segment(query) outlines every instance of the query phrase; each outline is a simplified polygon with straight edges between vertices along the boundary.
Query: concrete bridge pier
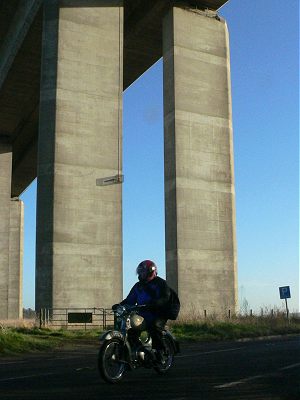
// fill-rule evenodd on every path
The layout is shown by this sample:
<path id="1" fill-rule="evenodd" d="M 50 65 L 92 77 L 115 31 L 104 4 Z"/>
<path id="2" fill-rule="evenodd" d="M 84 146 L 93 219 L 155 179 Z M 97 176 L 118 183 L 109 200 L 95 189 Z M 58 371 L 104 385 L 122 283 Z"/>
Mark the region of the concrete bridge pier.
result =
<path id="1" fill-rule="evenodd" d="M 119 7 L 120 1 L 110 0 L 103 2 L 69 1 L 45 1 L 43 36 L 38 153 L 36 282 L 36 310 L 46 307 L 109 307 L 122 297 L 122 232 L 121 185 L 96 187 L 96 179 L 121 174 L 122 166 L 121 154 L 123 71 L 123 7 Z"/>
<path id="2" fill-rule="evenodd" d="M 0 306 L 0 319 L 8 319 L 8 293 L 9 271 L 9 241 L 10 219 L 10 209 L 11 187 L 12 152 L 11 146 L 4 142 L 0 142 Z"/>
<path id="3" fill-rule="evenodd" d="M 10 202 L 10 221 L 9 244 L 9 271 L 8 294 L 8 319 L 18 319 L 23 318 L 23 298 L 22 300 L 23 292 L 23 252 L 24 228 L 24 205 L 22 201 L 17 198 L 13 198 Z"/>
<path id="4" fill-rule="evenodd" d="M 234 189 L 231 96 L 228 31 L 225 22 L 216 17 L 216 13 L 202 11 L 194 9 L 173 7 L 164 18 L 163 27 L 164 93 L 165 149 L 165 192 L 166 214 L 166 246 L 167 280 L 178 292 L 183 302 L 183 313 L 192 314 L 202 314 L 204 309 L 210 314 L 236 309 L 237 299 L 235 216 L 235 194 Z"/>
<path id="5" fill-rule="evenodd" d="M 0 138 L 0 319 L 18 319 L 22 317 L 22 271 L 23 249 L 23 204 L 20 200 L 11 200 L 11 183 L 12 161 L 12 146 L 5 140 Z"/>

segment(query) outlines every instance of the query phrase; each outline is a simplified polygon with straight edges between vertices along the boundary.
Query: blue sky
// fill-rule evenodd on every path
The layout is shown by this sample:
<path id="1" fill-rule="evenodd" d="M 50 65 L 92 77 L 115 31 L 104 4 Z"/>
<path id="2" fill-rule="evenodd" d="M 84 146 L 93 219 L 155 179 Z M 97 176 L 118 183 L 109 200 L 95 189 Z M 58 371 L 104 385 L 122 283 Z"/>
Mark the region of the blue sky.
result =
<path id="1" fill-rule="evenodd" d="M 279 298 L 278 286 L 290 285 L 292 297 L 289 301 L 290 310 L 299 310 L 299 79 L 299 0 L 289 0 L 289 5 L 283 0 L 231 0 L 219 12 L 226 19 L 230 34 L 235 164 L 239 297 L 241 305 L 247 300 L 250 309 L 282 307 L 284 303 Z M 160 60 L 124 93 L 123 138 L 123 168 L 125 179 L 123 186 L 123 196 L 124 294 L 136 280 L 135 267 L 142 259 L 149 258 L 156 261 L 161 276 L 165 277 L 164 198 L 163 165 L 163 108 L 162 63 Z M 36 181 L 21 196 L 25 204 L 24 277 L 24 306 L 34 308 L 35 218 Z"/>

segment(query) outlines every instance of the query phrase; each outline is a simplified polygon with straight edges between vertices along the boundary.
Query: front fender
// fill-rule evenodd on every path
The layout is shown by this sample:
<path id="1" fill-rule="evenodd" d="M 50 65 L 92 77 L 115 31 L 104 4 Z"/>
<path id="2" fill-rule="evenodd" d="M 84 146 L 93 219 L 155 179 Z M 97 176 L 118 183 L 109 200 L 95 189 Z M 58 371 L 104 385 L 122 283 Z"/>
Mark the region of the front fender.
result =
<path id="1" fill-rule="evenodd" d="M 125 362 L 129 365 L 132 370 L 133 368 L 131 357 L 130 355 L 131 353 L 131 349 L 129 344 L 127 340 L 126 342 L 121 332 L 114 330 L 110 330 L 108 331 L 103 333 L 100 338 L 100 352 L 103 345 L 104 346 L 109 341 L 113 339 L 117 339 L 118 340 L 124 344 L 123 351 L 124 352 L 122 357 Z"/>
<path id="2" fill-rule="evenodd" d="M 101 344 L 105 341 L 110 340 L 114 338 L 116 338 L 122 341 L 124 341 L 124 338 L 121 332 L 114 330 L 110 330 L 108 331 L 103 333 L 100 338 L 100 342 Z"/>

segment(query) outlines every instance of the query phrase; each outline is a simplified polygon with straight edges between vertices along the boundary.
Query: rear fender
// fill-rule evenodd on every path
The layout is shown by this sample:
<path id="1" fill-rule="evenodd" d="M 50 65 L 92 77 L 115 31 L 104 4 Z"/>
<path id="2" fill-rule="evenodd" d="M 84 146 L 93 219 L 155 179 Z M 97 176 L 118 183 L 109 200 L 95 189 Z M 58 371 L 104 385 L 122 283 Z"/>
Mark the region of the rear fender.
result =
<path id="1" fill-rule="evenodd" d="M 167 338 L 171 344 L 173 348 L 174 354 L 176 354 L 180 352 L 180 348 L 179 343 L 172 334 L 168 331 L 163 331 L 163 334 L 165 338 Z"/>

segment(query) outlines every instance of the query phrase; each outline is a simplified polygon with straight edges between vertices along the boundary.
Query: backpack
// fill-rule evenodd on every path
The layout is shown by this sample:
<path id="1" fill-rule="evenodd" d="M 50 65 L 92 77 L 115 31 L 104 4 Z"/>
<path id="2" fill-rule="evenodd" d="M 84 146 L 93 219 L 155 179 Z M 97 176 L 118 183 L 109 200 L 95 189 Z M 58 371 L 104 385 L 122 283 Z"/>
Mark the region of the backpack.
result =
<path id="1" fill-rule="evenodd" d="M 162 311 L 162 315 L 167 319 L 176 320 L 180 310 L 180 302 L 177 294 L 172 288 L 167 285 L 168 288 L 170 292 L 170 295 L 167 303 L 163 306 Z M 154 297 L 156 293 L 149 287 L 147 287 L 143 290 L 146 290 L 150 295 Z M 162 280 L 160 281 L 163 281 L 166 285 L 166 282 Z"/>
<path id="2" fill-rule="evenodd" d="M 177 294 L 172 288 L 168 288 L 170 289 L 170 296 L 167 304 L 165 308 L 165 314 L 166 318 L 173 320 L 176 320 L 178 316 L 180 309 L 180 302 Z"/>

